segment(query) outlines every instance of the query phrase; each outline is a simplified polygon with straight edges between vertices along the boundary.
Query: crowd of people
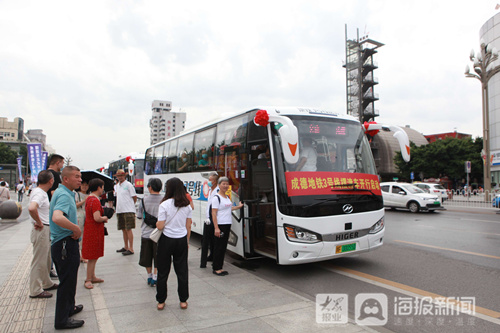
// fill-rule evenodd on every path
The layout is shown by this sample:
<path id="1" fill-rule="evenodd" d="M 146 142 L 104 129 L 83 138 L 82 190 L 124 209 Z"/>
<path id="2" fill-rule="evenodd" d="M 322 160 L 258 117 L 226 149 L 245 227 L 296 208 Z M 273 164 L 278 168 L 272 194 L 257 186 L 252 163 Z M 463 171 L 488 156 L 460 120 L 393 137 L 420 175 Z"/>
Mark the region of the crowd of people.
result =
<path id="1" fill-rule="evenodd" d="M 82 263 L 86 264 L 85 288 L 93 289 L 95 284 L 105 281 L 96 275 L 97 260 L 104 256 L 105 226 L 111 216 L 106 212 L 101 199 L 106 195 L 104 181 L 98 178 L 83 181 L 81 171 L 75 166 L 64 166 L 64 157 L 54 154 L 49 158 L 49 169 L 39 172 L 37 182 L 30 192 L 29 214 L 33 225 L 31 236 L 33 251 L 29 283 L 29 298 L 49 298 L 53 296 L 50 290 L 57 290 L 54 327 L 58 329 L 78 328 L 84 325 L 84 321 L 70 318 L 83 310 L 83 306 L 75 301 L 78 270 Z M 157 310 L 164 310 L 167 296 L 167 282 L 172 264 L 177 278 L 180 309 L 187 309 L 189 296 L 188 257 L 189 241 L 191 233 L 193 202 L 182 181 L 177 178 L 171 178 L 164 185 L 159 178 L 151 178 L 147 185 L 149 194 L 135 206 L 138 199 L 133 185 L 126 180 L 125 170 L 117 170 L 115 186 L 117 229 L 122 231 L 124 246 L 116 252 L 126 256 L 135 254 L 133 244 L 133 230 L 136 225 L 136 218 L 141 219 L 141 241 L 139 265 L 146 268 L 148 286 L 156 287 Z M 207 207 L 202 244 L 201 268 L 206 268 L 208 261 L 212 261 L 212 272 L 219 277 L 229 273 L 222 269 L 231 226 L 231 211 L 242 208 L 243 204 L 233 205 L 227 194 L 230 179 L 213 174 L 209 178 L 210 191 Z M 9 197 L 7 186 L 0 181 L 0 198 Z M 156 242 L 149 238 L 156 228 L 162 234 Z M 59 283 L 54 283 L 53 278 L 59 278 Z M 161 194 L 164 186 L 165 194 Z"/>

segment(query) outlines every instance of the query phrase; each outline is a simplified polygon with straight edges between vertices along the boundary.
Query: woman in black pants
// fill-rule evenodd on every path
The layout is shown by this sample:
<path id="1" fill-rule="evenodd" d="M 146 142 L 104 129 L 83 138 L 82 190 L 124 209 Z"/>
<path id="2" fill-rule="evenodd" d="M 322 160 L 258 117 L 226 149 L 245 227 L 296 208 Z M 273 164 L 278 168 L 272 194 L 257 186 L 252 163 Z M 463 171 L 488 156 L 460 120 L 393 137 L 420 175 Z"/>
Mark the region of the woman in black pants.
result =
<path id="1" fill-rule="evenodd" d="M 219 276 L 223 276 L 228 274 L 228 272 L 223 270 L 224 258 L 232 222 L 232 210 L 243 208 L 243 204 L 240 202 L 238 206 L 233 206 L 230 198 L 226 194 L 229 188 L 229 179 L 226 177 L 221 177 L 218 182 L 220 190 L 214 197 L 212 200 L 212 217 L 214 229 L 215 243 L 214 247 L 213 264 L 212 262 L 213 273 Z"/>
<path id="2" fill-rule="evenodd" d="M 187 300 L 189 296 L 188 279 L 188 245 L 191 231 L 192 215 L 192 211 L 189 200 L 187 199 L 185 189 L 181 180 L 177 178 L 170 178 L 166 184 L 166 192 L 158 211 L 158 221 L 156 225 L 158 229 L 164 230 L 158 242 L 157 257 L 158 263 L 158 269 L 157 292 L 156 299 L 158 303 L 157 310 L 164 310 L 167 294 L 167 281 L 171 266 L 172 260 L 178 283 L 178 292 L 181 309 L 187 309 L 188 305 Z"/>

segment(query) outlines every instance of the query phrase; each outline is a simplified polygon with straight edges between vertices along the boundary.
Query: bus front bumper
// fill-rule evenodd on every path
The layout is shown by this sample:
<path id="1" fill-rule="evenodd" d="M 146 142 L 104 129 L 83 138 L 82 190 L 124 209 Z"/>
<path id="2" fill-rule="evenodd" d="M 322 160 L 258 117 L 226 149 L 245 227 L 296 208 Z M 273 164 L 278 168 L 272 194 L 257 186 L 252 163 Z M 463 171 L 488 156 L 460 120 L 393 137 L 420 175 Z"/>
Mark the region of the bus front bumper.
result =
<path id="1" fill-rule="evenodd" d="M 279 261 L 279 265 L 292 265 L 306 263 L 329 260 L 344 257 L 358 255 L 358 254 L 374 250 L 383 245 L 383 241 L 385 229 L 385 228 L 375 234 L 369 234 L 360 238 L 336 242 L 328 242 L 324 241 L 316 243 L 301 243 L 289 241 L 283 233 L 279 232 L 279 240 L 280 244 L 287 244 L 284 247 L 280 246 Z"/>

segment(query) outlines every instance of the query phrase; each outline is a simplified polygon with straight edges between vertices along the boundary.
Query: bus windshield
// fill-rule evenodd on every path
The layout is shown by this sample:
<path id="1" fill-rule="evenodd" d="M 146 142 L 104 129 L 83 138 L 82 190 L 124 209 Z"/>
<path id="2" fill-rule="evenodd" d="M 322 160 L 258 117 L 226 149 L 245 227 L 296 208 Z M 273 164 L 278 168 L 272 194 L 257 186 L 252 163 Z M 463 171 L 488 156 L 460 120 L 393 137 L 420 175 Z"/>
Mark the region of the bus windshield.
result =
<path id="1" fill-rule="evenodd" d="M 289 116 L 297 128 L 299 136 L 299 161 L 295 164 L 288 164 L 282 159 L 280 137 L 274 134 L 275 157 L 278 170 L 278 197 L 280 210 L 285 214 L 293 216 L 308 217 L 342 214 L 342 205 L 358 201 L 363 203 L 357 211 L 368 211 L 382 208 L 381 194 L 375 166 L 369 143 L 359 123 L 354 121 L 344 120 L 332 117 Z M 345 189 L 345 191 L 337 192 L 336 187 Z"/>

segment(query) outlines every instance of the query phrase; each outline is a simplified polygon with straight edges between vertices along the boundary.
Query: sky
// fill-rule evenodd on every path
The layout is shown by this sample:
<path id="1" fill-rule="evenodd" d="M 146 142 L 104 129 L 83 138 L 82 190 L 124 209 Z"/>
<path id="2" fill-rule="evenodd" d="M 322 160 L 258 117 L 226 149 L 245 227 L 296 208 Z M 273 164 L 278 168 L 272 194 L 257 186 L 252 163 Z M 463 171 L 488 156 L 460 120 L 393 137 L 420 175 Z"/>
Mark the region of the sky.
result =
<path id="1" fill-rule="evenodd" d="M 16 1 L 0 0 L 0 117 L 23 117 L 25 129 L 42 129 L 50 146 L 82 169 L 96 169 L 119 157 L 142 152 L 149 146 L 151 107 L 152 100 L 171 100 L 173 110 L 187 112 L 186 128 L 194 127 L 219 115 L 249 110 L 258 106 L 269 105 L 316 107 L 340 113 L 346 113 L 345 69 L 341 67 L 345 57 L 345 25 L 349 39 L 356 39 L 356 30 L 383 44 L 376 57 L 379 67 L 374 73 L 380 83 L 374 88 L 380 99 L 374 104 L 379 113 L 378 122 L 402 126 L 407 125 L 424 134 L 455 131 L 482 137 L 481 96 L 480 82 L 463 76 L 471 49 L 479 50 L 479 30 L 488 19 L 500 12 L 495 1 L 407 0 L 310 1 L 294 0 L 239 1 L 197 0 L 173 1 L 90 0 L 84 1 Z"/>

